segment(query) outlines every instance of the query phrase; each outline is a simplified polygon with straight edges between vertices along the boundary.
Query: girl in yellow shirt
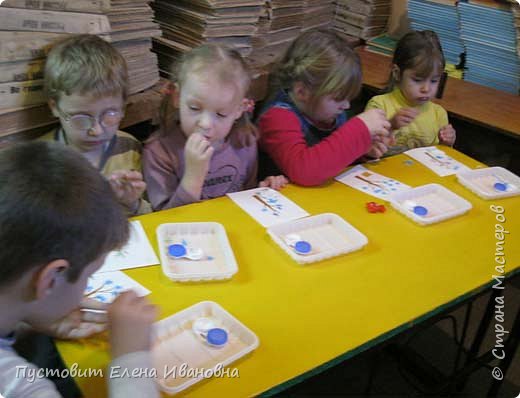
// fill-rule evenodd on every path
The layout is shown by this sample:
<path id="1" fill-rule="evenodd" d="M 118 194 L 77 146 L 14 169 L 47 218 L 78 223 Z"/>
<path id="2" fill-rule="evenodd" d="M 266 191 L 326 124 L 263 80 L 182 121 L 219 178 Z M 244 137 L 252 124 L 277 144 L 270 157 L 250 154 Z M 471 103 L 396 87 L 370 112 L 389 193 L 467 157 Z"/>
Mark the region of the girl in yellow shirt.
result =
<path id="1" fill-rule="evenodd" d="M 367 104 L 366 109 L 383 109 L 390 121 L 395 138 L 394 144 L 387 147 L 381 142 L 374 142 L 368 155 L 376 158 L 384 155 L 393 155 L 413 148 L 441 144 L 452 146 L 455 141 L 456 133 L 453 127 L 449 124 L 446 110 L 431 101 L 436 95 L 441 77 L 445 67 L 445 61 L 439 40 L 434 31 L 414 31 L 405 35 L 397 44 L 394 54 L 389 86 L 391 90 L 389 93 L 373 97 Z"/>

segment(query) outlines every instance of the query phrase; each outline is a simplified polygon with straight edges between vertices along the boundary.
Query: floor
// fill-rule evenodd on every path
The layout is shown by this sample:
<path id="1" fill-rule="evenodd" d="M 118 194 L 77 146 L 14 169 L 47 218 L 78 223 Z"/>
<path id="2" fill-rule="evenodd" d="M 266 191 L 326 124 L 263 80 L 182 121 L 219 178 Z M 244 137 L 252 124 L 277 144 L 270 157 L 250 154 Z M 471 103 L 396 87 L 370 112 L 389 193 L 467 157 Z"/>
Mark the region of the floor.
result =
<path id="1" fill-rule="evenodd" d="M 435 392 L 439 384 L 434 377 L 417 377 L 417 369 L 413 369 L 408 365 L 400 347 L 411 347 L 415 355 L 419 355 L 434 367 L 435 372 L 447 376 L 452 372 L 457 352 L 457 346 L 454 341 L 451 321 L 445 320 L 425 329 L 418 329 L 416 335 L 397 339 L 394 343 L 383 348 L 373 349 L 275 395 L 277 397 L 292 397 L 296 398 L 313 397 L 387 397 L 430 396 L 485 397 L 492 381 L 491 370 L 486 367 L 481 367 L 470 376 L 464 388 L 458 393 L 443 395 Z M 504 327 L 510 331 L 514 316 L 520 309 L 520 275 L 517 275 L 512 283 L 508 283 L 505 288 L 505 318 Z M 520 393 L 520 349 L 517 350 L 511 366 L 497 396 L 502 397 L 517 397 Z M 490 294 L 486 293 L 474 302 L 468 328 L 467 342 L 472 340 L 482 317 Z M 450 313 L 456 320 L 460 337 L 466 307 L 464 306 Z M 488 330 L 482 349 L 486 350 L 493 347 L 495 343 L 494 330 Z M 372 384 L 368 391 L 369 377 L 373 375 Z M 461 358 L 463 363 L 465 353 Z M 374 373 L 375 364 L 378 364 Z M 467 343 L 465 348 L 469 348 Z"/>

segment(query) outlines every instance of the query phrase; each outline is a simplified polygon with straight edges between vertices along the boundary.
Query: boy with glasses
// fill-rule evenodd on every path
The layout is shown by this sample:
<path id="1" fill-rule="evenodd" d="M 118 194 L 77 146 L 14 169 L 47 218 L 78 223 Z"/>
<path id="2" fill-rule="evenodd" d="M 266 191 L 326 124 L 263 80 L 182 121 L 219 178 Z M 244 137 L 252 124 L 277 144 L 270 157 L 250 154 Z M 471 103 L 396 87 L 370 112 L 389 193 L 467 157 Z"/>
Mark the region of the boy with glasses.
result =
<path id="1" fill-rule="evenodd" d="M 141 174 L 141 143 L 130 135 L 117 129 L 123 117 L 125 102 L 127 98 L 128 80 L 126 62 L 116 49 L 98 36 L 86 34 L 69 37 L 55 44 L 48 55 L 45 68 L 45 87 L 48 103 L 53 113 L 60 121 L 60 127 L 44 135 L 42 140 L 54 140 L 70 146 L 79 152 L 108 179 L 117 197 L 129 215 L 145 214 L 151 211 L 150 204 L 142 198 L 146 186 Z"/>

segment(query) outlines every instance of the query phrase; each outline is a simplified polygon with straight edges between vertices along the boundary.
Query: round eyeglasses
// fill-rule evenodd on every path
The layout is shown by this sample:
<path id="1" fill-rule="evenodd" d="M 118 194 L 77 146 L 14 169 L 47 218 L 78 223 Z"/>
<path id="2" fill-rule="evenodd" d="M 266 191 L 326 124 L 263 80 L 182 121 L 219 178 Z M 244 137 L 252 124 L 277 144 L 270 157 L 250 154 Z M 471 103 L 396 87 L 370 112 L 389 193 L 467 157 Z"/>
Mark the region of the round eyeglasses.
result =
<path id="1" fill-rule="evenodd" d="M 88 131 L 94 128 L 97 120 L 103 128 L 110 128 L 117 127 L 121 121 L 124 113 L 120 110 L 116 110 L 110 109 L 104 111 L 97 119 L 90 115 L 84 114 L 80 114 L 70 115 L 66 113 L 57 107 L 56 107 L 58 111 L 62 117 L 73 129 L 81 131 Z"/>

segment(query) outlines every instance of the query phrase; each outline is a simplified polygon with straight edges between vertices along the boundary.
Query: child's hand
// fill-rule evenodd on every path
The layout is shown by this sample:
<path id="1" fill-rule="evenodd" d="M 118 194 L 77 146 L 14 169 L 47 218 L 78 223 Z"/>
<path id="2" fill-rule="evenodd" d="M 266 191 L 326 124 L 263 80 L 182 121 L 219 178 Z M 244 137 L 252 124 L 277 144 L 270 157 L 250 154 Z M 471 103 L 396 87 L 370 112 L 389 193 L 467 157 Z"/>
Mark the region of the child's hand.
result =
<path id="1" fill-rule="evenodd" d="M 378 159 L 385 154 L 388 150 L 388 148 L 386 144 L 381 141 L 373 141 L 370 149 L 367 153 L 366 155 L 373 159 Z"/>
<path id="2" fill-rule="evenodd" d="M 401 108 L 392 118 L 390 121 L 393 130 L 397 130 L 410 124 L 419 114 L 419 110 L 414 108 Z"/>
<path id="3" fill-rule="evenodd" d="M 133 170 L 118 170 L 111 174 L 108 178 L 114 192 L 120 203 L 121 203 L 128 208 L 134 210 L 139 206 L 139 201 L 146 188 L 146 184 L 143 180 L 143 176 L 140 172 Z"/>
<path id="4" fill-rule="evenodd" d="M 372 137 L 377 135 L 384 136 L 390 136 L 390 123 L 387 119 L 384 111 L 380 109 L 371 109 L 357 115 L 365 124 L 369 130 Z"/>
<path id="5" fill-rule="evenodd" d="M 155 321 L 157 314 L 157 308 L 149 303 L 147 299 L 142 297 L 138 297 L 136 293 L 132 291 L 128 291 L 119 295 L 108 308 L 108 316 L 112 357 L 116 358 L 122 355 L 133 352 L 150 350 L 150 339 L 151 325 Z"/>
<path id="6" fill-rule="evenodd" d="M 185 175 L 191 178 L 194 178 L 203 181 L 208 172 L 210 161 L 214 152 L 214 149 L 211 144 L 203 135 L 195 133 L 189 136 L 186 142 L 184 151 L 186 167 L 185 170 Z"/>
<path id="7" fill-rule="evenodd" d="M 107 316 L 105 312 L 107 305 L 96 300 L 90 299 L 84 299 L 79 307 L 63 318 L 49 325 L 31 325 L 34 329 L 49 336 L 61 339 L 79 339 L 88 337 L 94 334 L 99 333 L 105 330 L 107 325 Z M 93 310 L 97 310 L 100 312 L 88 311 L 88 309 Z"/>
<path id="8" fill-rule="evenodd" d="M 388 150 L 390 146 L 395 145 L 395 138 L 394 134 L 390 133 L 389 135 L 379 134 L 372 137 L 372 143 L 370 149 L 365 155 L 372 159 L 378 159 L 385 154 Z"/>
<path id="9" fill-rule="evenodd" d="M 448 125 L 441 128 L 438 135 L 440 144 L 446 145 L 449 146 L 453 146 L 454 143 L 456 139 L 456 132 L 452 125 L 448 123 Z"/>
<path id="10" fill-rule="evenodd" d="M 269 176 L 259 183 L 259 187 L 269 187 L 276 190 L 279 190 L 285 186 L 289 183 L 288 179 L 283 175 L 279 175 L 277 176 Z"/>

